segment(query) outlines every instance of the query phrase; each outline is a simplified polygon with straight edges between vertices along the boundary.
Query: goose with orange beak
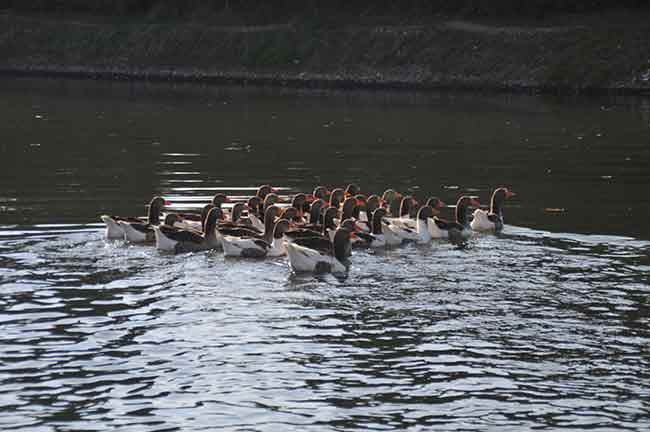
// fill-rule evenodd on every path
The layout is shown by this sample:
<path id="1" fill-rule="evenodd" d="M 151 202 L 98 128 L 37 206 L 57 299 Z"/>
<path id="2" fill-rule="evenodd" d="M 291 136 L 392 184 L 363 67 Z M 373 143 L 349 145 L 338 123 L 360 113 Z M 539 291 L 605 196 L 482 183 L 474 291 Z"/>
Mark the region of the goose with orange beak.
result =
<path id="1" fill-rule="evenodd" d="M 382 207 L 387 208 L 389 217 L 399 217 L 399 211 L 401 203 L 403 196 L 402 194 L 392 189 L 386 189 L 382 195 L 381 200 Z"/>
<path id="2" fill-rule="evenodd" d="M 139 217 L 124 217 L 104 214 L 99 217 L 106 225 L 105 238 L 109 240 L 126 240 L 125 224 L 150 225 L 159 225 L 161 213 L 165 205 L 172 204 L 162 198 L 163 197 L 156 196 L 151 201 L 147 210 L 148 216 L 146 220 Z"/>
<path id="3" fill-rule="evenodd" d="M 118 224 L 124 229 L 124 239 L 129 242 L 136 243 L 153 243 L 155 240 L 154 226 L 160 225 L 160 217 L 166 202 L 162 197 L 154 197 L 149 205 L 148 212 L 148 219 L 146 222 L 142 221 L 122 220 L 118 221 Z"/>
<path id="4" fill-rule="evenodd" d="M 402 228 L 406 228 L 414 230 L 417 228 L 417 219 L 411 217 L 411 214 L 415 212 L 418 204 L 417 200 L 413 197 L 409 195 L 402 197 L 399 209 L 399 216 L 394 218 L 387 218 L 391 223 Z"/>
<path id="5" fill-rule="evenodd" d="M 217 236 L 216 228 L 218 221 L 224 218 L 222 210 L 216 207 L 212 207 L 207 214 L 203 230 L 202 232 L 186 229 L 179 229 L 172 226 L 177 218 L 173 213 L 166 216 L 166 224 L 154 227 L 156 246 L 159 250 L 179 253 L 197 251 L 219 248 L 219 242 Z"/>
<path id="6" fill-rule="evenodd" d="M 400 238 L 406 241 L 414 241 L 421 244 L 427 243 L 432 239 L 427 226 L 429 218 L 434 217 L 434 211 L 432 207 L 428 206 L 423 206 L 418 211 L 415 221 L 416 225 L 415 229 L 409 228 L 403 225 L 399 225 L 390 222 L 390 219 L 384 221 L 388 228 L 390 230 Z"/>
<path id="7" fill-rule="evenodd" d="M 293 243 L 287 243 L 286 246 L 290 264 L 293 270 L 297 272 L 312 272 L 323 273 L 327 272 L 338 273 L 345 273 L 347 270 L 347 262 L 348 252 L 350 248 L 350 239 L 354 233 L 350 230 L 344 227 L 339 227 L 334 236 L 333 242 L 329 242 L 325 240 L 314 244 L 309 247 Z"/>
<path id="8" fill-rule="evenodd" d="M 264 231 L 265 227 L 264 219 L 267 209 L 275 204 L 284 202 L 285 201 L 274 192 L 271 192 L 266 194 L 261 204 L 259 213 L 257 213 L 250 211 L 248 217 L 251 222 L 253 227 L 260 231 Z"/>
<path id="9" fill-rule="evenodd" d="M 491 198 L 490 209 L 489 211 L 480 209 L 476 209 L 473 214 L 473 219 L 470 225 L 473 231 L 487 231 L 500 232 L 503 228 L 503 206 L 506 199 L 507 199 L 516 195 L 506 187 L 500 187 L 494 191 Z"/>
<path id="10" fill-rule="evenodd" d="M 284 234 L 289 228 L 291 223 L 285 219 L 279 219 L 276 223 L 275 219 L 279 212 L 279 208 L 273 205 L 266 209 L 265 220 L 265 230 L 263 235 L 258 235 L 241 229 L 237 230 L 218 230 L 222 235 L 221 241 L 225 256 L 241 257 L 248 258 L 259 258 L 267 256 L 280 256 L 286 253 L 283 243 L 283 238 Z"/>
<path id="11" fill-rule="evenodd" d="M 176 221 L 174 226 L 184 229 L 193 229 L 200 232 L 203 228 L 203 226 L 207 212 L 204 206 L 204 210 L 201 214 L 185 213 L 176 213 Z M 222 208 L 223 203 L 229 203 L 230 201 L 226 194 L 222 193 L 218 193 L 213 196 L 211 203 L 212 207 Z"/>
<path id="12" fill-rule="evenodd" d="M 460 243 L 468 239 L 472 233 L 469 223 L 467 214 L 469 206 L 480 207 L 480 203 L 477 198 L 466 196 L 461 196 L 457 202 L 455 212 L 455 221 L 449 221 L 436 217 L 433 218 L 434 223 L 438 229 L 442 232 L 442 236 L 437 238 L 449 238 L 452 243 Z"/>

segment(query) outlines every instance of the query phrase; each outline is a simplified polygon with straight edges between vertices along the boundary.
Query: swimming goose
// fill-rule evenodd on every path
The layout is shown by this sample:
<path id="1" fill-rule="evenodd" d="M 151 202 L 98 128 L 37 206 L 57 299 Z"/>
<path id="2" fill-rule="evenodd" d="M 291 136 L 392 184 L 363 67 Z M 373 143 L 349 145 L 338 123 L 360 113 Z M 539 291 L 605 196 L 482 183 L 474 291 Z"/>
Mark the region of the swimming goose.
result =
<path id="1" fill-rule="evenodd" d="M 337 188 L 331 191 L 330 197 L 329 206 L 338 209 L 341 203 L 344 199 L 344 190 L 339 188 Z"/>
<path id="2" fill-rule="evenodd" d="M 336 231 L 339 228 L 344 228 L 356 234 L 360 231 L 359 230 L 354 219 L 345 219 L 340 225 L 334 229 L 326 229 L 322 235 L 300 237 L 292 240 L 290 242 L 307 247 L 313 247 L 316 245 L 324 245 L 328 243 L 333 243 Z M 351 242 L 350 241 L 346 247 L 345 256 L 351 256 L 352 254 Z M 352 238 L 356 239 L 356 235 Z"/>
<path id="3" fill-rule="evenodd" d="M 273 235 L 275 223 L 275 219 L 279 212 L 279 207 L 272 205 L 266 209 L 264 221 L 265 227 L 264 233 L 260 234 L 246 228 L 217 228 L 220 234 L 225 256 L 236 256 L 247 257 L 266 256 L 266 249 L 260 242 L 256 243 L 257 240 L 262 240 L 269 246 L 273 241 Z"/>
<path id="4" fill-rule="evenodd" d="M 311 204 L 308 216 L 307 224 L 318 224 L 322 223 L 321 219 L 322 213 L 322 209 L 328 205 L 321 199 L 315 199 Z"/>
<path id="5" fill-rule="evenodd" d="M 392 189 L 386 189 L 383 194 L 381 200 L 382 206 L 388 208 L 388 217 L 399 217 L 399 211 L 401 203 L 403 196 L 402 194 Z"/>
<path id="6" fill-rule="evenodd" d="M 338 228 L 335 234 L 333 244 L 326 241 L 312 247 L 308 247 L 293 243 L 287 243 L 286 247 L 289 258 L 290 265 L 295 272 L 316 272 L 320 273 L 325 272 L 342 273 L 347 271 L 347 251 L 350 246 L 350 238 L 353 232 L 345 228 Z"/>
<path id="7" fill-rule="evenodd" d="M 209 208 L 203 207 L 201 214 L 189 213 L 176 213 L 176 221 L 173 226 L 184 229 L 191 229 L 201 231 Z M 214 207 L 222 208 L 222 204 L 230 202 L 226 194 L 222 193 L 218 193 L 213 196 L 210 204 L 206 205 Z"/>
<path id="8" fill-rule="evenodd" d="M 337 229 L 336 223 L 333 221 L 338 211 L 333 207 L 329 207 L 325 209 L 323 216 L 323 223 L 321 224 L 316 223 L 304 224 L 290 230 L 285 234 L 288 241 L 293 241 L 299 238 L 321 236 L 324 238 L 329 239 L 328 231 Z"/>
<path id="9" fill-rule="evenodd" d="M 386 237 L 383 232 L 383 218 L 387 215 L 387 210 L 384 208 L 375 208 L 371 217 L 371 228 L 370 232 L 357 232 L 356 235 L 359 240 L 353 244 L 357 247 L 359 246 L 363 247 L 378 248 L 385 247 L 387 244 Z M 393 234 L 396 244 L 401 244 L 402 240 Z"/>
<path id="10" fill-rule="evenodd" d="M 360 187 L 353 183 L 349 183 L 351 184 L 348 184 L 344 192 L 344 196 L 347 197 L 354 196 L 360 193 Z"/>
<path id="11" fill-rule="evenodd" d="M 467 196 L 461 196 L 456 205 L 455 216 L 456 220 L 453 222 L 434 217 L 434 222 L 438 229 L 447 233 L 446 237 L 454 244 L 460 244 L 469 238 L 472 232 L 467 219 L 467 210 L 468 206 L 480 207 L 480 203 L 477 199 Z"/>
<path id="12" fill-rule="evenodd" d="M 400 204 L 399 217 L 386 219 L 393 224 L 402 228 L 406 228 L 414 230 L 417 228 L 417 220 L 411 217 L 411 213 L 413 213 L 415 207 L 418 203 L 412 196 L 408 195 L 403 197 Z"/>
<path id="13" fill-rule="evenodd" d="M 216 235 L 216 227 L 219 220 L 223 218 L 223 211 L 217 207 L 213 207 L 209 211 L 205 221 L 204 229 L 202 233 L 191 230 L 175 228 L 166 224 L 154 227 L 156 246 L 157 249 L 165 251 L 172 251 L 178 253 L 197 251 L 217 248 L 219 246 Z M 175 215 L 171 214 L 167 218 L 175 218 Z"/>
<path id="14" fill-rule="evenodd" d="M 297 193 L 293 198 L 291 202 L 291 207 L 296 208 L 297 212 L 296 218 L 301 222 L 304 222 L 303 218 L 304 212 L 309 211 L 310 207 L 307 201 L 307 196 L 303 193 Z"/>
<path id="15" fill-rule="evenodd" d="M 362 228 L 363 232 L 372 232 L 373 222 L 373 214 L 376 209 L 380 207 L 380 197 L 376 195 L 372 195 L 365 200 L 365 208 L 363 207 L 359 208 L 360 211 L 358 219 L 359 219 L 358 223 Z"/>
<path id="16" fill-rule="evenodd" d="M 286 255 L 286 250 L 283 238 L 284 234 L 291 226 L 291 222 L 286 219 L 278 219 L 273 225 L 272 235 L 263 238 L 251 237 L 236 237 L 224 236 L 222 242 L 224 249 L 224 255 L 231 257 L 253 258 L 274 257 Z M 270 216 L 268 220 L 274 220 Z"/>
<path id="17" fill-rule="evenodd" d="M 449 233 L 445 230 L 441 230 L 435 222 L 433 218 L 430 218 L 427 222 L 427 226 L 430 234 L 433 239 L 447 238 Z M 436 197 L 430 197 L 427 201 L 425 205 L 433 208 L 434 217 L 439 216 L 441 211 L 447 205 L 442 200 Z"/>
<path id="18" fill-rule="evenodd" d="M 391 219 L 385 220 L 386 227 L 394 232 L 399 237 L 407 241 L 414 241 L 421 244 L 427 243 L 431 240 L 431 236 L 427 227 L 428 218 L 432 218 L 434 215 L 434 211 L 432 207 L 428 206 L 423 206 L 418 211 L 415 221 L 416 226 L 415 229 L 410 228 L 404 225 L 399 225 L 395 223 L 391 223 Z"/>
<path id="19" fill-rule="evenodd" d="M 489 212 L 481 209 L 476 209 L 473 215 L 474 217 L 470 225 L 474 231 L 493 231 L 498 232 L 503 229 L 503 206 L 505 199 L 509 198 L 516 195 L 504 186 L 495 190 L 491 198 L 490 208 Z"/>
<path id="20" fill-rule="evenodd" d="M 259 212 L 249 212 L 249 216 L 248 216 L 252 223 L 252 226 L 261 231 L 263 231 L 265 228 L 264 220 L 266 211 L 269 207 L 277 203 L 284 202 L 275 192 L 271 192 L 266 194 L 258 208 L 259 208 Z"/>
<path id="21" fill-rule="evenodd" d="M 105 238 L 111 240 L 115 240 L 117 239 L 124 240 L 125 236 L 124 227 L 118 222 L 128 222 L 138 224 L 146 224 L 147 222 L 157 224 L 159 223 L 160 213 L 165 205 L 170 204 L 161 197 L 156 196 L 150 201 L 148 212 L 148 217 L 146 220 L 136 217 L 123 217 L 105 214 L 100 216 L 100 218 L 106 225 Z"/>
<path id="22" fill-rule="evenodd" d="M 124 239 L 130 242 L 137 243 L 153 243 L 155 240 L 155 236 L 153 227 L 160 223 L 160 215 L 165 204 L 165 200 L 161 197 L 154 197 L 149 205 L 147 222 L 139 221 L 119 220 L 118 223 L 124 231 Z"/>

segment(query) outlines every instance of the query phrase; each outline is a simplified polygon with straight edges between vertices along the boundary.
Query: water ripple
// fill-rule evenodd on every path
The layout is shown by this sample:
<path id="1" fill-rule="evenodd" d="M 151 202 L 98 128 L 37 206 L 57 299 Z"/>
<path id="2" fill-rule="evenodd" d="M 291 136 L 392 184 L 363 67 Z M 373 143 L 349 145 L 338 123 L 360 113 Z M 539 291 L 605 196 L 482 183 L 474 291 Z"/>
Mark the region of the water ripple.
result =
<path id="1" fill-rule="evenodd" d="M 225 427 L 238 430 L 371 429 L 418 427 L 440 430 L 548 428 L 637 429 L 649 426 L 647 406 L 640 401 L 650 398 L 648 244 L 632 239 L 555 234 L 508 226 L 502 236 L 480 236 L 464 251 L 439 242 L 423 247 L 412 245 L 384 252 L 357 251 L 349 277 L 292 275 L 283 259 L 252 261 L 227 259 L 215 252 L 171 256 L 160 254 L 151 248 L 104 242 L 98 228 L 56 226 L 20 231 L 15 229 L 0 242 L 2 273 L 0 368 L 2 427 L 18 429 L 42 428 L 96 429 L 98 424 L 143 430 Z"/>

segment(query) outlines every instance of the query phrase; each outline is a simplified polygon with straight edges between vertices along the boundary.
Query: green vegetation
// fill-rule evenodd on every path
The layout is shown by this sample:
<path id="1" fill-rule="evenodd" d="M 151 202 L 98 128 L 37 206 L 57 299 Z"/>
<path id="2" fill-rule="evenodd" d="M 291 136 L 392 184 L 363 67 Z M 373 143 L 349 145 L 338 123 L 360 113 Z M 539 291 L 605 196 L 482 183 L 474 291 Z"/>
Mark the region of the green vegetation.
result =
<path id="1" fill-rule="evenodd" d="M 326 2 L 313 0 L 275 0 L 271 2 L 260 0 L 0 0 L 0 9 L 11 9 L 16 11 L 31 12 L 87 13 L 109 15 L 149 15 L 175 17 L 189 17 L 227 11 L 241 16 L 258 19 L 276 19 L 310 15 L 323 18 L 327 16 L 343 14 L 352 15 L 403 15 L 462 14 L 474 16 L 530 16 L 537 17 L 561 13 L 594 13 L 614 8 L 649 9 L 650 5 L 646 0 L 402 0 L 398 2 L 387 0 L 357 0 L 353 1 L 331 0 Z"/>
<path id="2" fill-rule="evenodd" d="M 607 0 L 461 0 L 452 6 L 440 0 L 399 2 L 400 9 L 391 15 L 395 4 L 387 1 L 361 1 L 352 7 L 338 0 L 323 6 L 313 0 L 300 3 L 292 0 L 273 2 L 273 11 L 265 3 L 251 0 L 208 1 L 201 0 L 0 0 L 6 11 L 0 13 L 0 72 L 62 74 L 91 76 L 221 81 L 226 80 L 347 86 L 436 87 L 509 89 L 530 88 L 545 90 L 623 89 L 644 90 L 650 89 L 650 11 L 642 10 L 647 2 L 625 1 L 635 11 L 607 10 L 614 2 Z M 545 5 L 545 11 L 601 10 L 591 15 L 568 13 L 541 17 L 532 5 Z M 471 16 L 433 14 L 448 7 Z M 32 8 L 40 13 L 16 12 Z"/>

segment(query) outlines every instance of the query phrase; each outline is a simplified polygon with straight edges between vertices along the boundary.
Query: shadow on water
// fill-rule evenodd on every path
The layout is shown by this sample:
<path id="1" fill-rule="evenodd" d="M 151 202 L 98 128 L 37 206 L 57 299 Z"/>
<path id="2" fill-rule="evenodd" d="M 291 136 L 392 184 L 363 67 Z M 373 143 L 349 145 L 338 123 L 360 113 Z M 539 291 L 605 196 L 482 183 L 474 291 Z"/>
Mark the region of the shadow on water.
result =
<path id="1" fill-rule="evenodd" d="M 222 428 L 241 430 L 358 430 L 403 428 L 445 430 L 560 428 L 602 430 L 648 428 L 650 251 L 647 217 L 648 107 L 641 99 L 559 99 L 522 96 L 313 92 L 17 80 L 2 85 L 0 144 L 0 207 L 0 426 L 4 430 L 98 430 L 110 427 L 153 431 Z M 507 225 L 502 235 L 476 235 L 463 250 L 442 242 L 380 251 L 355 250 L 347 275 L 293 274 L 284 259 L 226 260 L 220 252 L 163 255 L 148 247 L 103 241 L 98 213 L 135 214 L 154 192 L 196 205 L 219 189 L 270 182 L 294 190 L 309 190 L 315 183 L 338 184 L 350 181 L 376 193 L 390 185 L 423 198 L 434 193 L 450 203 L 461 193 L 479 194 L 486 203 L 494 183 L 511 185 L 519 194 L 505 209 Z"/>

